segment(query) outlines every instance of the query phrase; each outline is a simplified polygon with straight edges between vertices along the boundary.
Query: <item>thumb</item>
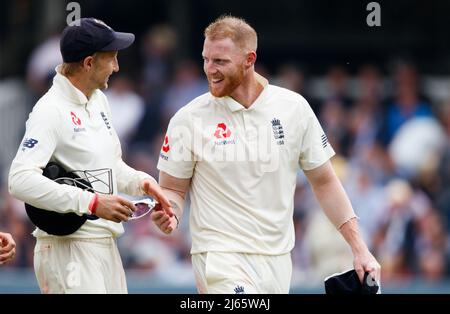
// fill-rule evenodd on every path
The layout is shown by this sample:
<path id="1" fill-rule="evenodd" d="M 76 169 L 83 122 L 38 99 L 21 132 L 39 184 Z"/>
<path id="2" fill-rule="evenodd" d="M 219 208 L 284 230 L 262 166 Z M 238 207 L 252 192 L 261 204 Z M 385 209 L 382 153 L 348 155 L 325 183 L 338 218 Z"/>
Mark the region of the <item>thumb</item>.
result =
<path id="1" fill-rule="evenodd" d="M 146 180 L 144 182 L 143 180 L 142 189 L 143 191 L 148 194 L 148 193 L 150 189 L 150 182 Z"/>

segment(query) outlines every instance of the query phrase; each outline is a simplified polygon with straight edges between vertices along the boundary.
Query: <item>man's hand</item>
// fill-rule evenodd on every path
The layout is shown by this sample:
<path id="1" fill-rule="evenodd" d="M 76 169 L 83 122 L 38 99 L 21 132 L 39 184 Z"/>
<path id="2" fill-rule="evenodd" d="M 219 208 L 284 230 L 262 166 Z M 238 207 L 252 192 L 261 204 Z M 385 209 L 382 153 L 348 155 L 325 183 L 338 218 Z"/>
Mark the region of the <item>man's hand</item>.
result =
<path id="1" fill-rule="evenodd" d="M 95 213 L 95 215 L 101 218 L 119 223 L 123 221 L 128 221 L 132 214 L 136 209 L 133 203 L 126 199 L 116 195 L 108 195 L 98 194 L 98 201 Z"/>
<path id="2" fill-rule="evenodd" d="M 4 233 L 0 232 L 0 265 L 6 263 L 12 259 L 15 255 L 16 251 L 15 249 L 16 245 L 14 240 L 11 235 L 12 234 L 6 233 Z"/>
<path id="3" fill-rule="evenodd" d="M 153 222 L 157 225 L 160 230 L 166 234 L 170 234 L 172 231 L 176 229 L 178 225 L 178 221 L 175 215 L 171 216 L 170 216 L 164 211 L 160 209 L 155 208 L 151 213 L 150 215 Z"/>
<path id="4" fill-rule="evenodd" d="M 377 283 L 380 284 L 381 271 L 381 266 L 370 252 L 366 245 L 361 236 L 356 218 L 352 218 L 342 225 L 339 230 L 347 242 L 351 247 L 354 258 L 353 263 L 354 268 L 357 273 L 362 284 L 365 272 L 369 272 L 370 278 L 376 280 Z M 371 285 L 369 282 L 367 284 Z"/>
<path id="5" fill-rule="evenodd" d="M 380 265 L 374 257 L 369 251 L 368 249 L 364 249 L 361 251 L 353 251 L 354 258 L 353 263 L 354 268 L 357 273 L 360 280 L 362 283 L 364 276 L 365 272 L 368 272 L 371 280 L 375 280 L 378 285 L 380 285 L 381 269 Z M 371 282 L 366 282 L 370 287 Z"/>
<path id="6" fill-rule="evenodd" d="M 163 210 L 169 217 L 173 217 L 174 214 L 172 206 L 168 199 L 164 194 L 161 188 L 157 183 L 147 179 L 146 179 L 142 181 L 140 186 L 143 192 L 151 196 L 157 200 L 159 206 L 155 207 L 154 213 L 155 212 L 157 212 L 159 208 Z"/>

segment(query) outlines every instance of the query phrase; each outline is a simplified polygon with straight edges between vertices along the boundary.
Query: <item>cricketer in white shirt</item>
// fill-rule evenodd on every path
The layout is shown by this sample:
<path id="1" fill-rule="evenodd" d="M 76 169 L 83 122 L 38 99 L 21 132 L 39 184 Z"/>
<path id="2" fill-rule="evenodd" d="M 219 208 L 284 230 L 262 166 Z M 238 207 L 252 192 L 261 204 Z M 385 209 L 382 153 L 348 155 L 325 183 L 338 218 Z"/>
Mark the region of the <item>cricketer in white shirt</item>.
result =
<path id="1" fill-rule="evenodd" d="M 35 105 L 26 123 L 26 131 L 21 145 L 12 163 L 9 178 L 9 190 L 13 196 L 36 207 L 62 213 L 90 214 L 89 206 L 94 194 L 69 185 L 59 184 L 43 176 L 42 171 L 49 161 L 55 161 L 68 171 L 79 170 L 88 170 L 96 175 L 99 180 L 91 182 L 94 190 L 104 193 L 116 194 L 120 192 L 130 195 L 145 195 L 140 185 L 143 179 L 155 181 L 152 177 L 145 173 L 135 170 L 124 163 L 121 157 L 121 147 L 112 123 L 110 111 L 106 97 L 99 89 L 95 90 L 89 99 L 70 82 L 68 78 L 61 74 L 59 66 L 51 88 Z M 36 275 L 42 292 L 55 293 L 122 293 L 127 291 L 123 268 L 114 238 L 120 236 L 124 231 L 122 223 L 100 218 L 96 220 L 87 220 L 75 233 L 65 236 L 52 236 L 38 228 L 32 233 L 37 239 L 34 259 Z M 78 280 L 68 280 L 75 277 L 79 276 Z"/>
<path id="2" fill-rule="evenodd" d="M 257 34 L 243 19 L 223 15 L 206 28 L 202 55 L 210 92 L 195 99 L 176 113 L 170 122 L 159 158 L 160 184 L 169 199 L 176 214 L 181 216 L 186 192 L 190 194 L 190 227 L 192 238 L 191 254 L 197 288 L 200 293 L 289 293 L 292 268 L 290 253 L 294 245 L 293 202 L 297 173 L 300 167 L 308 179 L 318 200 L 328 217 L 350 245 L 354 254 L 354 264 L 361 281 L 365 271 L 371 272 L 378 280 L 380 266 L 368 250 L 359 232 L 353 209 L 329 161 L 334 152 L 315 115 L 306 100 L 299 94 L 270 84 L 253 70 L 256 59 Z M 164 233 L 171 233 L 175 227 L 175 219 L 162 212 L 152 212 L 151 218 Z"/>

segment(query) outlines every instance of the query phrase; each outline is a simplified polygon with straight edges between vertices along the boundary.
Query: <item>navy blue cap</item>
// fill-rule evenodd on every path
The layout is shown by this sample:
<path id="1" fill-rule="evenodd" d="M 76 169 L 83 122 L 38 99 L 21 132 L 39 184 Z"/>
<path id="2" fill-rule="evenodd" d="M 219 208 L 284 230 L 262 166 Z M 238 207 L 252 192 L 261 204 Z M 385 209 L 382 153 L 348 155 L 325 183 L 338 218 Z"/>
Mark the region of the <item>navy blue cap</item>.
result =
<path id="1" fill-rule="evenodd" d="M 63 30 L 60 42 L 60 48 L 63 60 L 63 61 L 67 63 L 80 61 L 96 52 L 105 51 L 116 51 L 127 48 L 134 42 L 135 38 L 134 34 L 130 33 L 116 32 L 102 21 L 94 18 L 81 18 L 81 19 L 74 21 Z"/>

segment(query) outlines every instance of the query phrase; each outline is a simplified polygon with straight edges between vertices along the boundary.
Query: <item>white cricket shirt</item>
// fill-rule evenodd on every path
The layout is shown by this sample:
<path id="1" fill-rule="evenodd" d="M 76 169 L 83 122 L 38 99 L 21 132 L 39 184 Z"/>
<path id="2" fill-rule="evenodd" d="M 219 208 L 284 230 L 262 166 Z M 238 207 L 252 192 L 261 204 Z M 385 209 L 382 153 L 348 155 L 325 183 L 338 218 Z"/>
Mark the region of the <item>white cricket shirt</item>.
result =
<path id="1" fill-rule="evenodd" d="M 229 97 L 217 98 L 207 93 L 195 99 L 176 113 L 170 122 L 159 160 L 158 169 L 178 178 L 192 178 L 190 189 L 191 208 L 190 215 L 190 226 L 192 237 L 192 253 L 215 251 L 276 255 L 290 252 L 294 245 L 293 202 L 298 166 L 305 170 L 313 169 L 325 163 L 334 153 L 314 113 L 306 100 L 300 95 L 286 89 L 271 85 L 263 77 L 256 75 L 257 79 L 265 88 L 253 104 L 247 109 Z"/>
<path id="2" fill-rule="evenodd" d="M 109 106 L 105 95 L 98 88 L 89 99 L 64 76 L 60 74 L 58 65 L 52 87 L 35 105 L 26 123 L 25 135 L 11 166 L 9 176 L 9 191 L 15 197 L 36 207 L 62 213 L 73 212 L 78 214 L 89 213 L 88 206 L 94 194 L 68 185 L 56 183 L 42 175 L 42 170 L 49 161 L 55 161 L 68 171 L 79 170 L 88 170 L 100 180 L 93 182 L 94 177 L 90 180 L 93 188 L 100 192 L 116 194 L 120 192 L 132 195 L 142 195 L 139 184 L 142 179 L 147 178 L 154 180 L 147 174 L 134 170 L 122 161 L 120 144 L 112 124 Z M 122 224 L 101 219 L 95 220 L 88 220 L 78 231 L 66 237 L 81 238 L 97 238 L 121 235 L 124 230 Z M 33 234 L 37 237 L 48 236 L 47 233 L 37 228 Z"/>

